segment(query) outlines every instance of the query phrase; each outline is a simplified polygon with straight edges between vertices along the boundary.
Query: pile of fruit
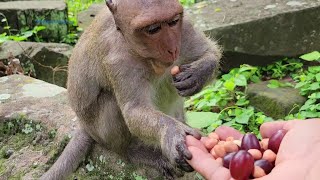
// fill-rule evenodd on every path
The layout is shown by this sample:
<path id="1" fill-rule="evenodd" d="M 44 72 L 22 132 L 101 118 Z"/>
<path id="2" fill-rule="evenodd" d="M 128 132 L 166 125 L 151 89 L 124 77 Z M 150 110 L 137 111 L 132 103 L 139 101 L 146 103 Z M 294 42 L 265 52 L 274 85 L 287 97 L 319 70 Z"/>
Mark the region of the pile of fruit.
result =
<path id="1" fill-rule="evenodd" d="M 220 140 L 218 135 L 214 132 L 209 134 L 206 142 L 205 140 L 205 145 L 215 159 L 225 167 L 229 169 L 232 177 L 237 180 L 246 180 L 250 178 L 257 178 L 262 177 L 270 173 L 274 167 L 276 158 L 280 144 L 282 140 L 286 133 L 286 130 L 279 130 L 269 138 L 265 138 L 260 141 L 258 139 L 254 134 L 250 133 L 245 134 L 242 138 L 242 140 L 236 140 L 232 137 L 228 137 L 226 141 Z"/>

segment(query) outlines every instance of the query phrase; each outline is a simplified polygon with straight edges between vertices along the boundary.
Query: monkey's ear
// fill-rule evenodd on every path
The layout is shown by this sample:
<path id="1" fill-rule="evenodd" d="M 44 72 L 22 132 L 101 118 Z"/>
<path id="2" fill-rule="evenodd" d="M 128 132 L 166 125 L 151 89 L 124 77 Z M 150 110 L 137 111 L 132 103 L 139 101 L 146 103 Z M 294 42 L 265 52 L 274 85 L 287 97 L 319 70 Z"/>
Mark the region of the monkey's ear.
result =
<path id="1" fill-rule="evenodd" d="M 106 2 L 106 4 L 111 12 L 114 13 L 116 9 L 115 4 L 111 1 L 113 0 L 105 0 Z"/>

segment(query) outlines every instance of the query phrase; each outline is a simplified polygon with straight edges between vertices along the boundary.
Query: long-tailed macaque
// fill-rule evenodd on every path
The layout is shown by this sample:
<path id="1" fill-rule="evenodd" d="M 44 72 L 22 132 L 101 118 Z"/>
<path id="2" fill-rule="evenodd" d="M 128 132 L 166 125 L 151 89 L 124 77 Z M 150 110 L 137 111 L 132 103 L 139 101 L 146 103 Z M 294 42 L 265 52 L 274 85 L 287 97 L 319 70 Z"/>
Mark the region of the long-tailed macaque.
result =
<path id="1" fill-rule="evenodd" d="M 74 50 L 69 62 L 68 81 L 67 85 L 70 103 L 78 118 L 82 129 L 71 140 L 61 155 L 52 167 L 41 178 L 46 180 L 66 178 L 75 170 L 90 148 L 90 144 L 97 143 L 128 158 L 133 163 L 142 162 L 146 165 L 156 167 L 168 179 L 173 179 L 182 170 L 189 172 L 193 170 L 186 160 L 192 158 L 185 143 L 185 135 L 192 135 L 198 139 L 202 136 L 195 130 L 186 125 L 183 108 L 183 97 L 192 95 L 200 91 L 212 78 L 218 68 L 221 55 L 220 48 L 200 31 L 196 31 L 188 20 L 184 17 L 183 8 L 178 0 L 107 0 L 107 5 L 96 17 L 90 26 L 81 37 Z M 179 65 L 179 72 L 173 76 L 170 72 L 171 68 Z"/>

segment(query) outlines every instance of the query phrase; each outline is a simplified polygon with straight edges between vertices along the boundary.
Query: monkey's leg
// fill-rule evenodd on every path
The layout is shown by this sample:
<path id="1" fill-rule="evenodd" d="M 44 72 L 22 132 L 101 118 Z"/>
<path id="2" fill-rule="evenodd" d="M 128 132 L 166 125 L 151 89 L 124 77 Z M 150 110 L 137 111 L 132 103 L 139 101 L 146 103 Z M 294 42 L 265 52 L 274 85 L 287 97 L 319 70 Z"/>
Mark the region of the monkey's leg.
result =
<path id="1" fill-rule="evenodd" d="M 133 141 L 128 148 L 127 154 L 128 158 L 131 163 L 144 166 L 151 167 L 155 169 L 161 173 L 165 178 L 166 179 L 175 179 L 175 177 L 181 177 L 183 176 L 183 172 L 177 168 L 174 167 L 162 154 L 159 148 L 154 147 L 145 145 L 144 143 L 138 140 L 133 140 Z"/>
<path id="2" fill-rule="evenodd" d="M 75 171 L 89 150 L 91 146 L 93 143 L 93 139 L 83 130 L 78 130 L 74 137 L 72 138 L 58 159 L 53 165 L 40 179 L 41 180 L 62 180 L 67 178 L 71 173 Z"/>

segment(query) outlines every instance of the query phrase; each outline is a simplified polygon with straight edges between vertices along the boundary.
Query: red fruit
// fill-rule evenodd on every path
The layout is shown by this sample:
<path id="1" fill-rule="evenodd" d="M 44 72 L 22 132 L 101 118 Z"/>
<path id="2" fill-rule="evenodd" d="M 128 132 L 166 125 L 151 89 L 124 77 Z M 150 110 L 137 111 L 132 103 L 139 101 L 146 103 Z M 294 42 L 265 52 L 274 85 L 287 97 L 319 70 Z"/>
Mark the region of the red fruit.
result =
<path id="1" fill-rule="evenodd" d="M 263 159 L 261 159 L 254 162 L 255 167 L 256 166 L 258 166 L 264 170 L 265 174 L 269 174 L 274 167 L 274 165 L 268 161 Z"/>
<path id="2" fill-rule="evenodd" d="M 223 165 L 225 168 L 229 168 L 230 162 L 232 158 L 236 153 L 237 152 L 233 152 L 229 153 L 223 157 Z"/>
<path id="3" fill-rule="evenodd" d="M 252 173 L 254 169 L 254 158 L 248 152 L 244 150 L 240 150 L 233 156 L 230 162 L 230 166 L 229 164 L 231 176 L 235 179 L 240 180 L 247 180 Z"/>
<path id="4" fill-rule="evenodd" d="M 268 147 L 268 149 L 272 150 L 273 152 L 277 154 L 282 140 L 285 135 L 287 131 L 282 129 L 283 130 L 279 130 L 275 133 L 269 138 Z"/>
<path id="5" fill-rule="evenodd" d="M 256 149 L 261 150 L 261 147 L 259 141 L 255 135 L 251 133 L 247 133 L 247 135 L 246 133 L 242 139 L 241 146 L 242 151 L 243 150 L 247 150 L 246 151 L 250 149 Z"/>

